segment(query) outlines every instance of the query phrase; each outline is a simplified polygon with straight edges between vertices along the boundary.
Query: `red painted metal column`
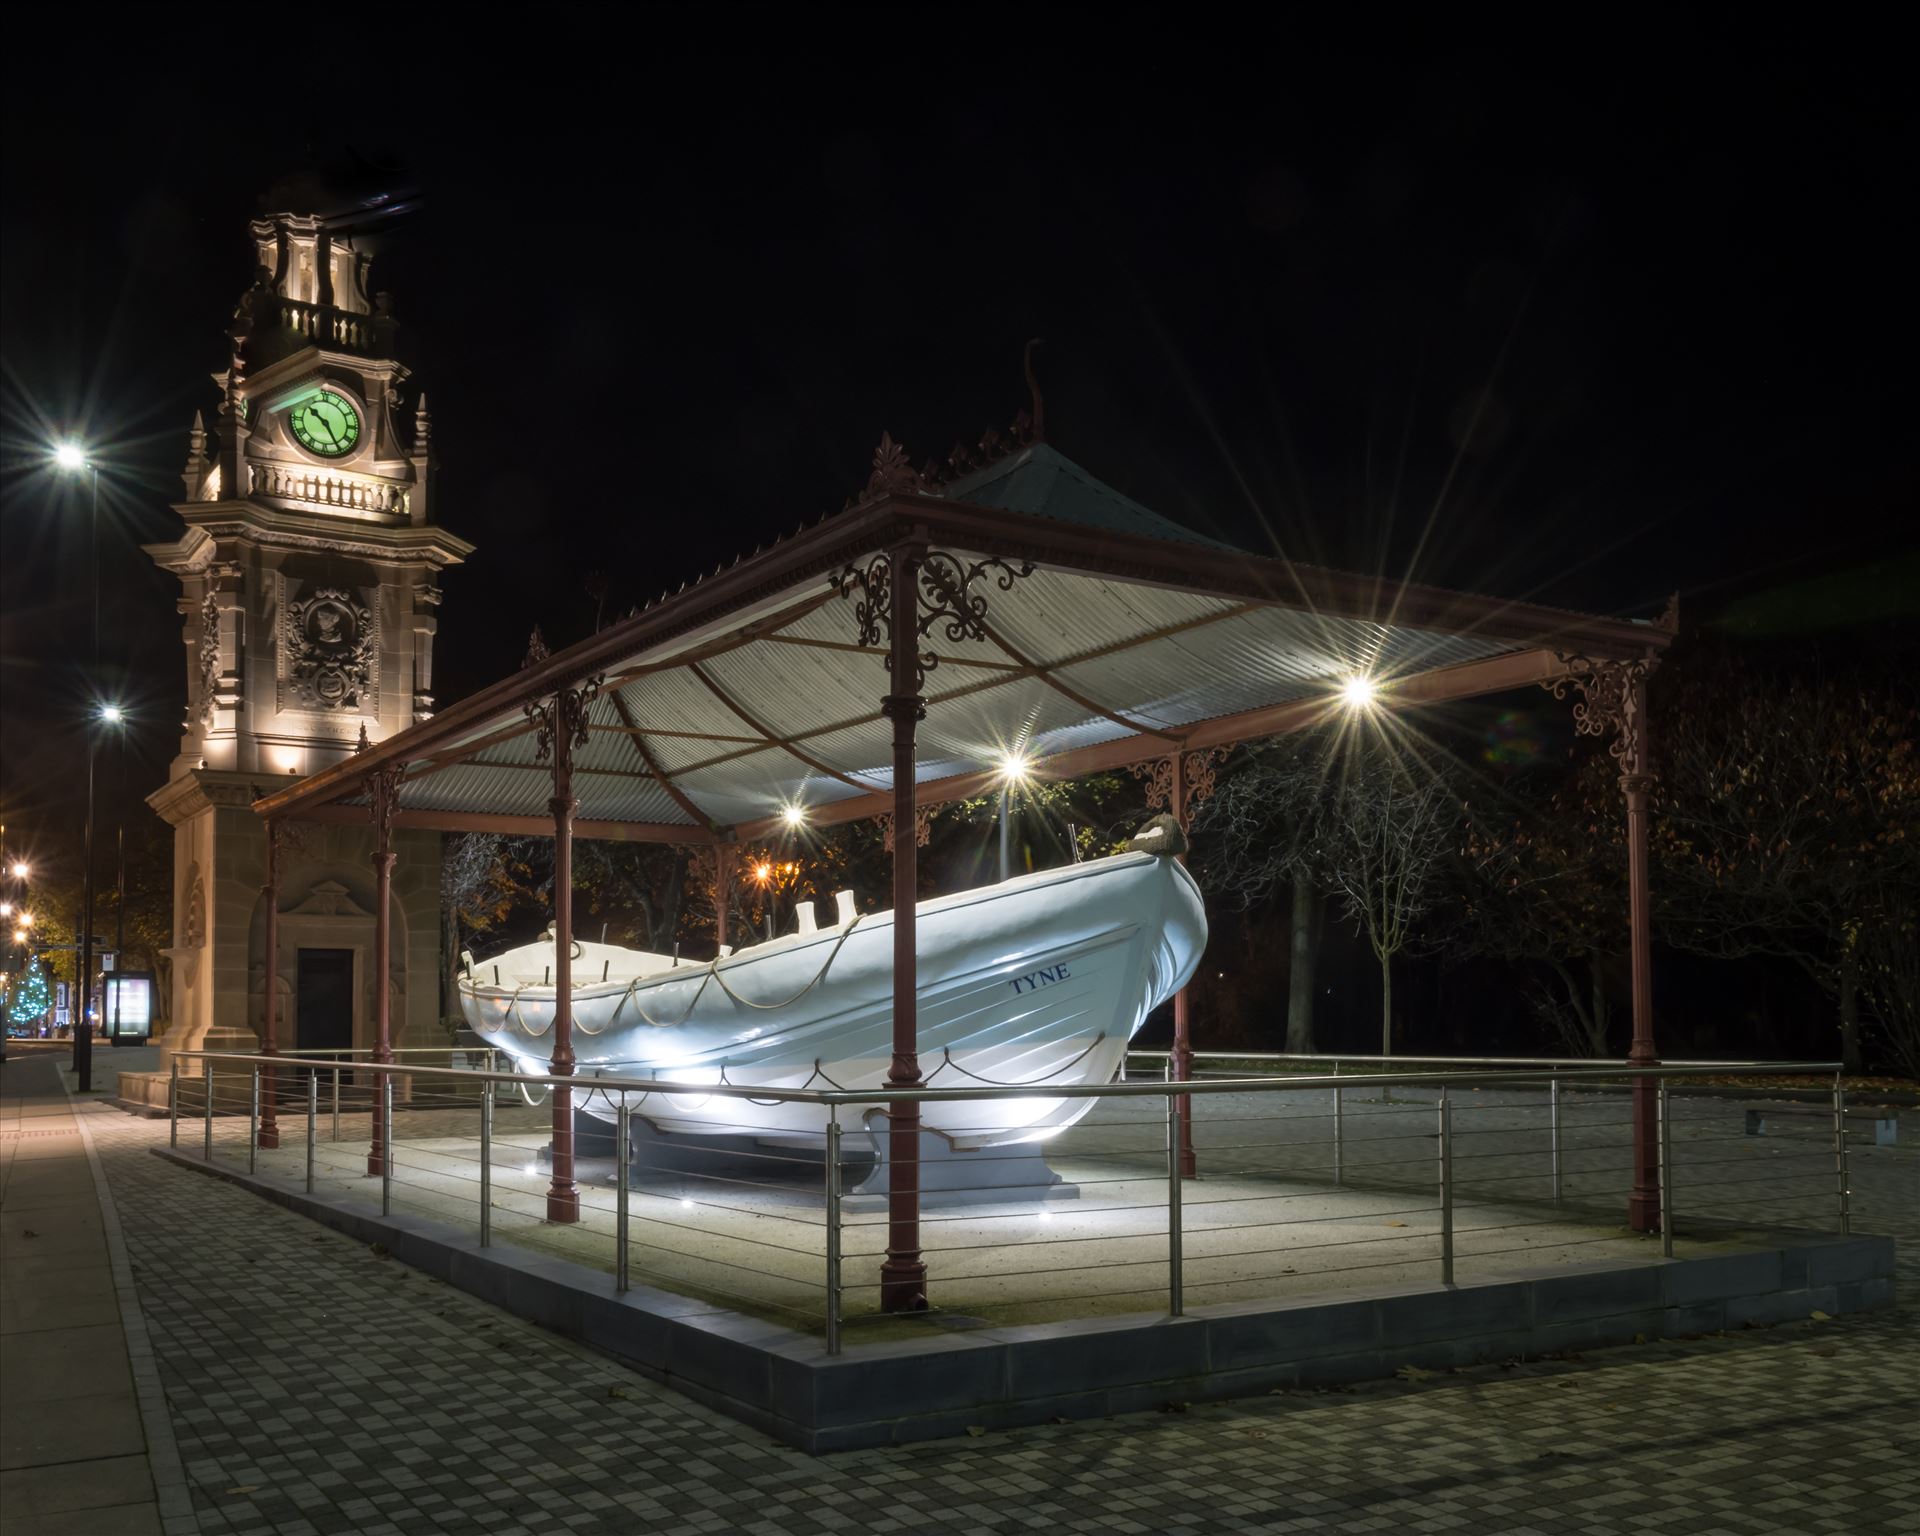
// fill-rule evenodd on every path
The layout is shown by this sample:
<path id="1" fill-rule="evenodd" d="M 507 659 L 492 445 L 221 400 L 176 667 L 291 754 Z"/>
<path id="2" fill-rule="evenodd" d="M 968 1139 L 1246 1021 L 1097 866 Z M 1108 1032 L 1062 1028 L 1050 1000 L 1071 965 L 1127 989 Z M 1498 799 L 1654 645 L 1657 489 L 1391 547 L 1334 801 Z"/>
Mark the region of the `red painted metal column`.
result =
<path id="1" fill-rule="evenodd" d="M 388 1065 L 394 1058 L 391 1042 L 390 997 L 390 929 L 391 883 L 395 857 L 392 848 L 393 819 L 397 808 L 401 766 L 394 765 L 373 774 L 368 784 L 376 844 L 371 860 L 375 873 L 375 921 L 372 983 L 374 992 L 374 1033 L 373 1060 Z M 367 1170 L 370 1177 L 384 1174 L 391 1151 L 391 1129 L 386 1120 L 381 1074 L 372 1083 L 372 1131 Z"/>
<path id="2" fill-rule="evenodd" d="M 915 739 L 917 722 L 924 717 L 916 628 L 916 581 L 920 550 L 905 546 L 892 551 L 887 565 L 888 609 L 891 616 L 890 689 L 881 707 L 893 724 L 894 849 L 893 912 L 893 1040 L 888 1085 L 898 1088 L 916 1087 L 923 1081 L 917 1057 L 917 875 Z M 917 1101 L 893 1101 L 889 1110 L 888 1189 L 889 1206 L 887 1250 L 881 1269 L 881 1306 L 885 1312 L 920 1311 L 927 1307 L 927 1271 L 920 1247 L 920 1165 L 921 1115 Z"/>
<path id="3" fill-rule="evenodd" d="M 523 712 L 535 730 L 536 761 L 551 761 L 553 795 L 548 802 L 554 825 L 554 1040 L 549 1073 L 558 1078 L 572 1077 L 575 1067 L 572 1033 L 572 826 L 577 804 L 572 792 L 572 752 L 589 740 L 589 707 L 600 690 L 601 678 L 559 685 L 552 694 L 523 702 Z M 575 1179 L 573 1095 L 570 1087 L 556 1087 L 552 1094 L 552 1167 L 546 1206 L 547 1221 L 571 1224 L 579 1219 L 579 1197 Z M 523 670 L 544 665 L 550 654 L 538 627 L 534 628 Z"/>
<path id="4" fill-rule="evenodd" d="M 1174 1030 L 1171 1064 L 1174 1081 L 1188 1081 L 1192 1074 L 1192 1053 L 1188 988 L 1183 986 L 1174 997 Z M 1170 758 L 1169 811 L 1184 833 L 1190 822 L 1186 753 L 1177 749 Z M 1181 1095 L 1177 1102 L 1180 1131 L 1179 1168 L 1182 1179 L 1196 1177 L 1197 1167 L 1192 1134 L 1192 1101 L 1190 1095 Z"/>
<path id="5" fill-rule="evenodd" d="M 1650 772 L 1646 726 L 1646 668 L 1629 670 L 1621 711 L 1621 786 L 1626 802 L 1632 1004 L 1632 1041 L 1628 1059 L 1634 1066 L 1651 1066 L 1659 1061 L 1654 1038 L 1652 993 L 1648 829 L 1648 799 L 1654 780 Z M 1657 1082 L 1651 1078 L 1638 1078 L 1633 1085 L 1633 1186 L 1629 1203 L 1630 1227 L 1648 1233 L 1660 1229 L 1661 1211 L 1658 1164 Z"/>
<path id="6" fill-rule="evenodd" d="M 555 793 L 548 806 L 554 821 L 554 875 L 553 908 L 555 1004 L 551 1072 L 555 1077 L 571 1077 L 575 1071 L 571 1011 L 572 971 L 572 821 L 578 805 L 571 792 L 571 748 L 562 745 L 554 753 L 553 780 Z M 552 1175 L 547 1197 L 547 1221 L 570 1224 L 579 1220 L 579 1198 L 574 1176 L 573 1096 L 570 1088 L 556 1087 L 552 1094 Z"/>
<path id="7" fill-rule="evenodd" d="M 264 897 L 264 992 L 260 1034 L 262 1054 L 269 1057 L 277 1056 L 277 988 L 279 876 L 278 857 L 281 830 L 278 822 L 269 819 L 265 826 L 266 841 Z M 262 1072 L 261 1111 L 256 1138 L 258 1147 L 265 1149 L 278 1148 L 280 1141 L 277 1114 L 277 1075 L 275 1066 L 267 1065 Z"/>

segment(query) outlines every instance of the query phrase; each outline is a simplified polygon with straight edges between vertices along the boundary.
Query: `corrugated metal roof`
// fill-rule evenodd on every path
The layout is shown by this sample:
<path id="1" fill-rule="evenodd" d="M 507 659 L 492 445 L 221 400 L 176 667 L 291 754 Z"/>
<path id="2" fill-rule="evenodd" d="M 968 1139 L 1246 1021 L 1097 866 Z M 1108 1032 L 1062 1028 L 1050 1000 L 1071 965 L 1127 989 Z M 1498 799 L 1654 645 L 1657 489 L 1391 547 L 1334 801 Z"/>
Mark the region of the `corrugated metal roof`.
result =
<path id="1" fill-rule="evenodd" d="M 1157 584 L 1156 558 L 1136 545 L 1123 563 L 1108 560 L 1108 547 L 1014 531 L 1051 562 L 1007 587 L 984 582 L 986 639 L 954 639 L 938 618 L 918 644 L 939 659 L 925 676 L 926 715 L 917 732 L 916 777 L 925 784 L 991 768 L 1015 745 L 1042 757 L 1147 733 L 1181 731 L 1332 693 L 1354 672 L 1389 681 L 1555 642 L 1563 617 L 1534 609 L 1520 629 L 1489 601 L 1473 609 L 1509 638 L 1359 617 L 1372 606 L 1369 583 L 1311 573 L 1332 612 L 1309 611 L 1300 568 L 1255 561 L 1243 581 L 1229 574 L 1253 556 L 1186 555 L 1202 591 Z M 625 653 L 635 676 L 591 705 L 589 738 L 573 757 L 581 818 L 677 826 L 759 821 L 794 803 L 823 806 L 891 787 L 891 725 L 879 708 L 891 685 L 880 647 L 860 644 L 854 602 L 836 597 L 781 621 L 824 583 L 823 561 L 751 592 L 746 599 Z M 949 499 L 1144 538 L 1225 548 L 1127 499 L 1040 443 L 947 486 Z M 428 751 L 441 759 L 498 734 L 470 760 L 406 781 L 403 809 L 544 817 L 552 790 L 517 702 Z M 978 512 L 955 517 L 956 543 L 935 545 L 968 562 L 971 538 L 1000 536 L 998 521 Z M 1450 623 L 1449 594 L 1426 594 L 1425 623 Z"/>
<path id="2" fill-rule="evenodd" d="M 948 484 L 944 493 L 952 500 L 1018 511 L 1112 531 L 1228 549 L 1234 547 L 1190 529 L 1126 497 L 1044 443 L 1037 443 Z"/>

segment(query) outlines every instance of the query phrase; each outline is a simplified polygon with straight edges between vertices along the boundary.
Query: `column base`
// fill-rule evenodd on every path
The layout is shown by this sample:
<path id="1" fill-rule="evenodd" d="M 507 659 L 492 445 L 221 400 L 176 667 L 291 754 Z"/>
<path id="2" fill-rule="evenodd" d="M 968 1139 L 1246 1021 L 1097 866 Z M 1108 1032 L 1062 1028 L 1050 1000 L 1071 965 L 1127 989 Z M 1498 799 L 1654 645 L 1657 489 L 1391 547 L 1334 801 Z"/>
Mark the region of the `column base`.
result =
<path id="1" fill-rule="evenodd" d="M 1661 1213 L 1659 1193 L 1655 1191 L 1634 1191 L 1629 1197 L 1629 1225 L 1631 1230 L 1641 1233 L 1658 1233 L 1661 1229 Z"/>
<path id="2" fill-rule="evenodd" d="M 927 1296 L 927 1270 L 924 1261 L 916 1256 L 911 1258 L 887 1258 L 881 1266 L 880 1298 L 882 1311 L 891 1314 L 924 1312 L 930 1308 Z"/>
<path id="3" fill-rule="evenodd" d="M 570 1224 L 578 1222 L 580 1213 L 579 1196 L 576 1188 L 570 1186 L 564 1189 L 555 1184 L 547 1193 L 546 1220 L 551 1223 Z"/>
<path id="4" fill-rule="evenodd" d="M 277 1126 L 262 1125 L 257 1132 L 256 1144 L 259 1149 L 266 1150 L 277 1149 L 281 1144 L 281 1138 Z"/>

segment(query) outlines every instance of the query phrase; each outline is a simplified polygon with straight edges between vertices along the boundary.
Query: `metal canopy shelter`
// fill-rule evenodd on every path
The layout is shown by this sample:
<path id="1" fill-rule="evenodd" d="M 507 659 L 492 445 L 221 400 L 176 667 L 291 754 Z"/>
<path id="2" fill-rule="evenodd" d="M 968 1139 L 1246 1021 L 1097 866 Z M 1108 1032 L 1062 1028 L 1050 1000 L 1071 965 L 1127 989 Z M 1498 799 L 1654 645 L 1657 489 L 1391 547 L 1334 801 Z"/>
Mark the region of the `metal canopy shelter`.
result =
<path id="1" fill-rule="evenodd" d="M 884 815 L 912 828 L 917 807 L 982 793 L 1015 747 L 1056 778 L 1152 762 L 1149 796 L 1183 821 L 1211 782 L 1211 750 L 1323 720 L 1352 676 L 1372 679 L 1381 708 L 1397 709 L 1539 685 L 1581 693 L 1575 719 L 1586 733 L 1616 732 L 1629 813 L 1636 1058 L 1654 1060 L 1646 948 L 1644 683 L 1673 632 L 1673 620 L 1625 621 L 1334 572 L 1256 556 L 1203 539 L 1112 491 L 1036 439 L 941 480 L 883 438 L 863 500 L 549 655 L 537 636 L 524 668 L 421 723 L 255 803 L 274 835 L 285 820 L 372 820 L 382 935 L 394 827 L 555 836 L 556 1076 L 573 1071 L 568 991 L 572 836 L 713 845 L 723 880 L 731 846 L 780 828 L 794 805 L 816 826 Z M 925 1272 L 918 1245 L 918 1115 L 910 1102 L 893 1112 L 890 1230 L 882 1299 L 891 1309 L 924 1306 Z M 920 1082 L 915 1046 L 915 836 L 895 837 L 895 1039 L 890 1084 Z M 570 1094 L 555 1093 L 553 1220 L 575 1216 Z M 1658 1220 L 1651 1100 L 1636 1162 L 1635 1224 Z M 1183 997 L 1176 1009 L 1176 1071 L 1185 1078 L 1189 1048 Z M 380 1055 L 389 1044 L 382 997 L 375 1021 Z M 384 1128 L 376 1123 L 370 1171 L 384 1158 Z M 263 1034 L 272 1050 L 271 989 Z"/>

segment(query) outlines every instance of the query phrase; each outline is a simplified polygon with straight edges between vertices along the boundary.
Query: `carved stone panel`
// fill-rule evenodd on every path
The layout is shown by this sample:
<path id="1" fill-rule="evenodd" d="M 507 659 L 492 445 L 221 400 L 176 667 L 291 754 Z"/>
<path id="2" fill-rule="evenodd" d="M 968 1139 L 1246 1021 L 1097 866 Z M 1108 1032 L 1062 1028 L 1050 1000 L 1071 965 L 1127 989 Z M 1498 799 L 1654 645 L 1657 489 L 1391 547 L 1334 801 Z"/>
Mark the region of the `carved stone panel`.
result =
<path id="1" fill-rule="evenodd" d="M 350 588 L 309 583 L 296 587 L 280 576 L 277 652 L 278 707 L 283 711 L 377 713 L 380 643 L 378 612 Z"/>

